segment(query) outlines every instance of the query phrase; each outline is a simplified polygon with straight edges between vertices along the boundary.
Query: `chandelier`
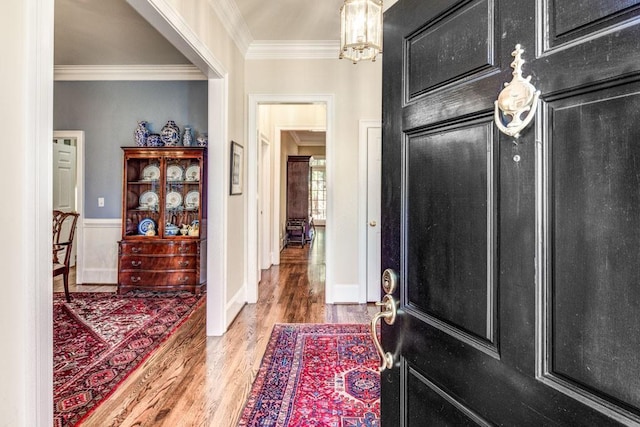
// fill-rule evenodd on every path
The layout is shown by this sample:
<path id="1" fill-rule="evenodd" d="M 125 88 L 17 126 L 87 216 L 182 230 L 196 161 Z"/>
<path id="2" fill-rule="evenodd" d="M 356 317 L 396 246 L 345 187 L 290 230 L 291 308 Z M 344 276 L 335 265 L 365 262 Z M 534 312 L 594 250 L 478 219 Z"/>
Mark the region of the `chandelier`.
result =
<path id="1" fill-rule="evenodd" d="M 383 11 L 382 0 L 346 0 L 340 10 L 341 16 L 341 42 L 339 59 L 345 58 L 352 60 L 354 64 L 362 60 L 368 60 L 375 61 L 377 55 L 382 52 L 382 17 Z"/>

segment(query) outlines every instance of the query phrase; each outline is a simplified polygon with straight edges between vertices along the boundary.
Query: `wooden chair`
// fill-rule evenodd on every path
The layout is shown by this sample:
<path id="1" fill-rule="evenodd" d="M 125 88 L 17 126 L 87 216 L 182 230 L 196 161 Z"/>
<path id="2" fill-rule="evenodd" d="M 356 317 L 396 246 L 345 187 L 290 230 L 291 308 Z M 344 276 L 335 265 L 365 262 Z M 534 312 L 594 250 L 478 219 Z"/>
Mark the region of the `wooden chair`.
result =
<path id="1" fill-rule="evenodd" d="M 75 212 L 65 212 L 54 210 L 53 213 L 53 277 L 62 274 L 63 278 L 65 296 L 68 303 L 71 300 L 68 286 L 68 280 L 73 242 L 78 218 L 79 214 Z"/>
<path id="2" fill-rule="evenodd" d="M 298 242 L 302 248 L 306 242 L 305 235 L 305 223 L 304 219 L 288 219 L 286 225 L 286 235 L 285 246 L 287 246 L 292 242 Z"/>

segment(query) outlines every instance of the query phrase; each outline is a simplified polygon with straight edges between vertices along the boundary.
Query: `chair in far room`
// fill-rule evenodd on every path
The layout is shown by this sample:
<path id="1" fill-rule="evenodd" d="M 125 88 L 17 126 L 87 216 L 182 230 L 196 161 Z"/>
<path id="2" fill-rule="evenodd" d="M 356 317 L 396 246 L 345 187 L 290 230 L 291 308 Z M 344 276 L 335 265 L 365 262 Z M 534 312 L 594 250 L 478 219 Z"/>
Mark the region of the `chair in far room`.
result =
<path id="1" fill-rule="evenodd" d="M 59 275 L 63 275 L 63 280 L 65 296 L 67 302 L 71 301 L 69 290 L 69 273 L 73 243 L 79 214 L 75 212 L 64 212 L 57 210 L 53 210 L 53 246 L 52 250 L 53 258 L 53 278 Z"/>

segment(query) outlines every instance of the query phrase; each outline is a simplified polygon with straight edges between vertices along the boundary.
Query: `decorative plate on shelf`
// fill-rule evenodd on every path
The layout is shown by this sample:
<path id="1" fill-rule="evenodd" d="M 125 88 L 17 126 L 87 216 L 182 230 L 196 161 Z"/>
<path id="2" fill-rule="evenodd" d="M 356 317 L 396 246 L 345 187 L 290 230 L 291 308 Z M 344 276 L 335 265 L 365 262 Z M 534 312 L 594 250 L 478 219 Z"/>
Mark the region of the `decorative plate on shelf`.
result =
<path id="1" fill-rule="evenodd" d="M 185 205 L 186 209 L 194 209 L 198 207 L 199 205 L 199 192 L 197 191 L 191 191 L 186 194 L 185 199 Z"/>
<path id="2" fill-rule="evenodd" d="M 155 230 L 155 222 L 150 218 L 146 218 L 142 220 L 141 220 L 139 224 L 138 225 L 138 233 L 142 235 L 146 235 L 150 230 Z"/>
<path id="3" fill-rule="evenodd" d="M 154 164 L 150 164 L 143 168 L 142 175 L 142 180 L 145 181 L 152 181 L 159 180 L 160 178 L 160 170 L 158 166 Z"/>
<path id="4" fill-rule="evenodd" d="M 171 165 L 167 167 L 167 181 L 181 181 L 183 178 L 184 169 L 178 165 Z"/>
<path id="5" fill-rule="evenodd" d="M 157 207 L 159 202 L 159 198 L 156 192 L 150 190 L 142 193 L 139 199 L 139 204 L 141 208 L 149 208 L 151 209 Z"/>
<path id="6" fill-rule="evenodd" d="M 182 203 L 182 195 L 178 192 L 173 191 L 166 194 L 166 207 L 171 209 L 172 208 L 178 208 Z"/>
<path id="7" fill-rule="evenodd" d="M 191 165 L 186 169 L 185 176 L 185 180 L 188 181 L 199 181 L 200 173 L 200 169 L 199 165 Z"/>

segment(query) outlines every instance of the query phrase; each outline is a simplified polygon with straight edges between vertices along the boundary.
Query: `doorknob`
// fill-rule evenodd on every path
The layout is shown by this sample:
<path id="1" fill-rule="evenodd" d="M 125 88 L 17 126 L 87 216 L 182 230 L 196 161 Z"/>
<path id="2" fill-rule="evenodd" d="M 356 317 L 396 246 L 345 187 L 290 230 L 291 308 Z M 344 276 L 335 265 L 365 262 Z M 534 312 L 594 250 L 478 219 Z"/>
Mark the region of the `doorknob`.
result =
<path id="1" fill-rule="evenodd" d="M 371 335 L 375 346 L 381 359 L 381 364 L 378 368 L 380 372 L 393 367 L 393 355 L 389 352 L 385 353 L 378 338 L 376 328 L 378 320 L 383 319 L 388 325 L 392 325 L 395 321 L 397 314 L 396 302 L 391 294 L 387 294 L 383 297 L 382 302 L 375 302 L 376 306 L 384 307 L 384 309 L 376 314 L 371 321 Z"/>
<path id="2" fill-rule="evenodd" d="M 376 221 L 373 221 L 373 220 L 369 222 L 369 224 L 371 227 L 375 227 L 377 225 Z"/>
<path id="3" fill-rule="evenodd" d="M 380 372 L 393 367 L 393 355 L 389 352 L 385 353 L 377 336 L 377 324 L 378 320 L 383 319 L 389 325 L 394 325 L 397 315 L 397 304 L 392 295 L 392 293 L 396 290 L 398 282 L 398 277 L 396 272 L 392 269 L 384 269 L 382 276 L 382 286 L 385 294 L 381 302 L 375 302 L 376 306 L 383 307 L 383 310 L 375 314 L 371 321 L 370 330 L 371 336 L 377 351 L 381 359 L 381 365 L 378 367 Z"/>
<path id="4" fill-rule="evenodd" d="M 516 44 L 515 49 L 512 53 L 515 58 L 511 64 L 513 69 L 511 82 L 505 83 L 503 88 L 494 104 L 494 120 L 499 130 L 508 135 L 517 138 L 522 130 L 524 130 L 534 118 L 540 93 L 530 82 L 531 76 L 524 78 L 522 76 L 522 66 L 525 62 L 521 56 L 524 51 L 520 44 Z M 504 116 L 510 116 L 511 120 L 505 125 L 501 116 L 501 111 Z M 524 119 L 521 119 L 521 115 L 528 111 L 528 113 Z"/>

